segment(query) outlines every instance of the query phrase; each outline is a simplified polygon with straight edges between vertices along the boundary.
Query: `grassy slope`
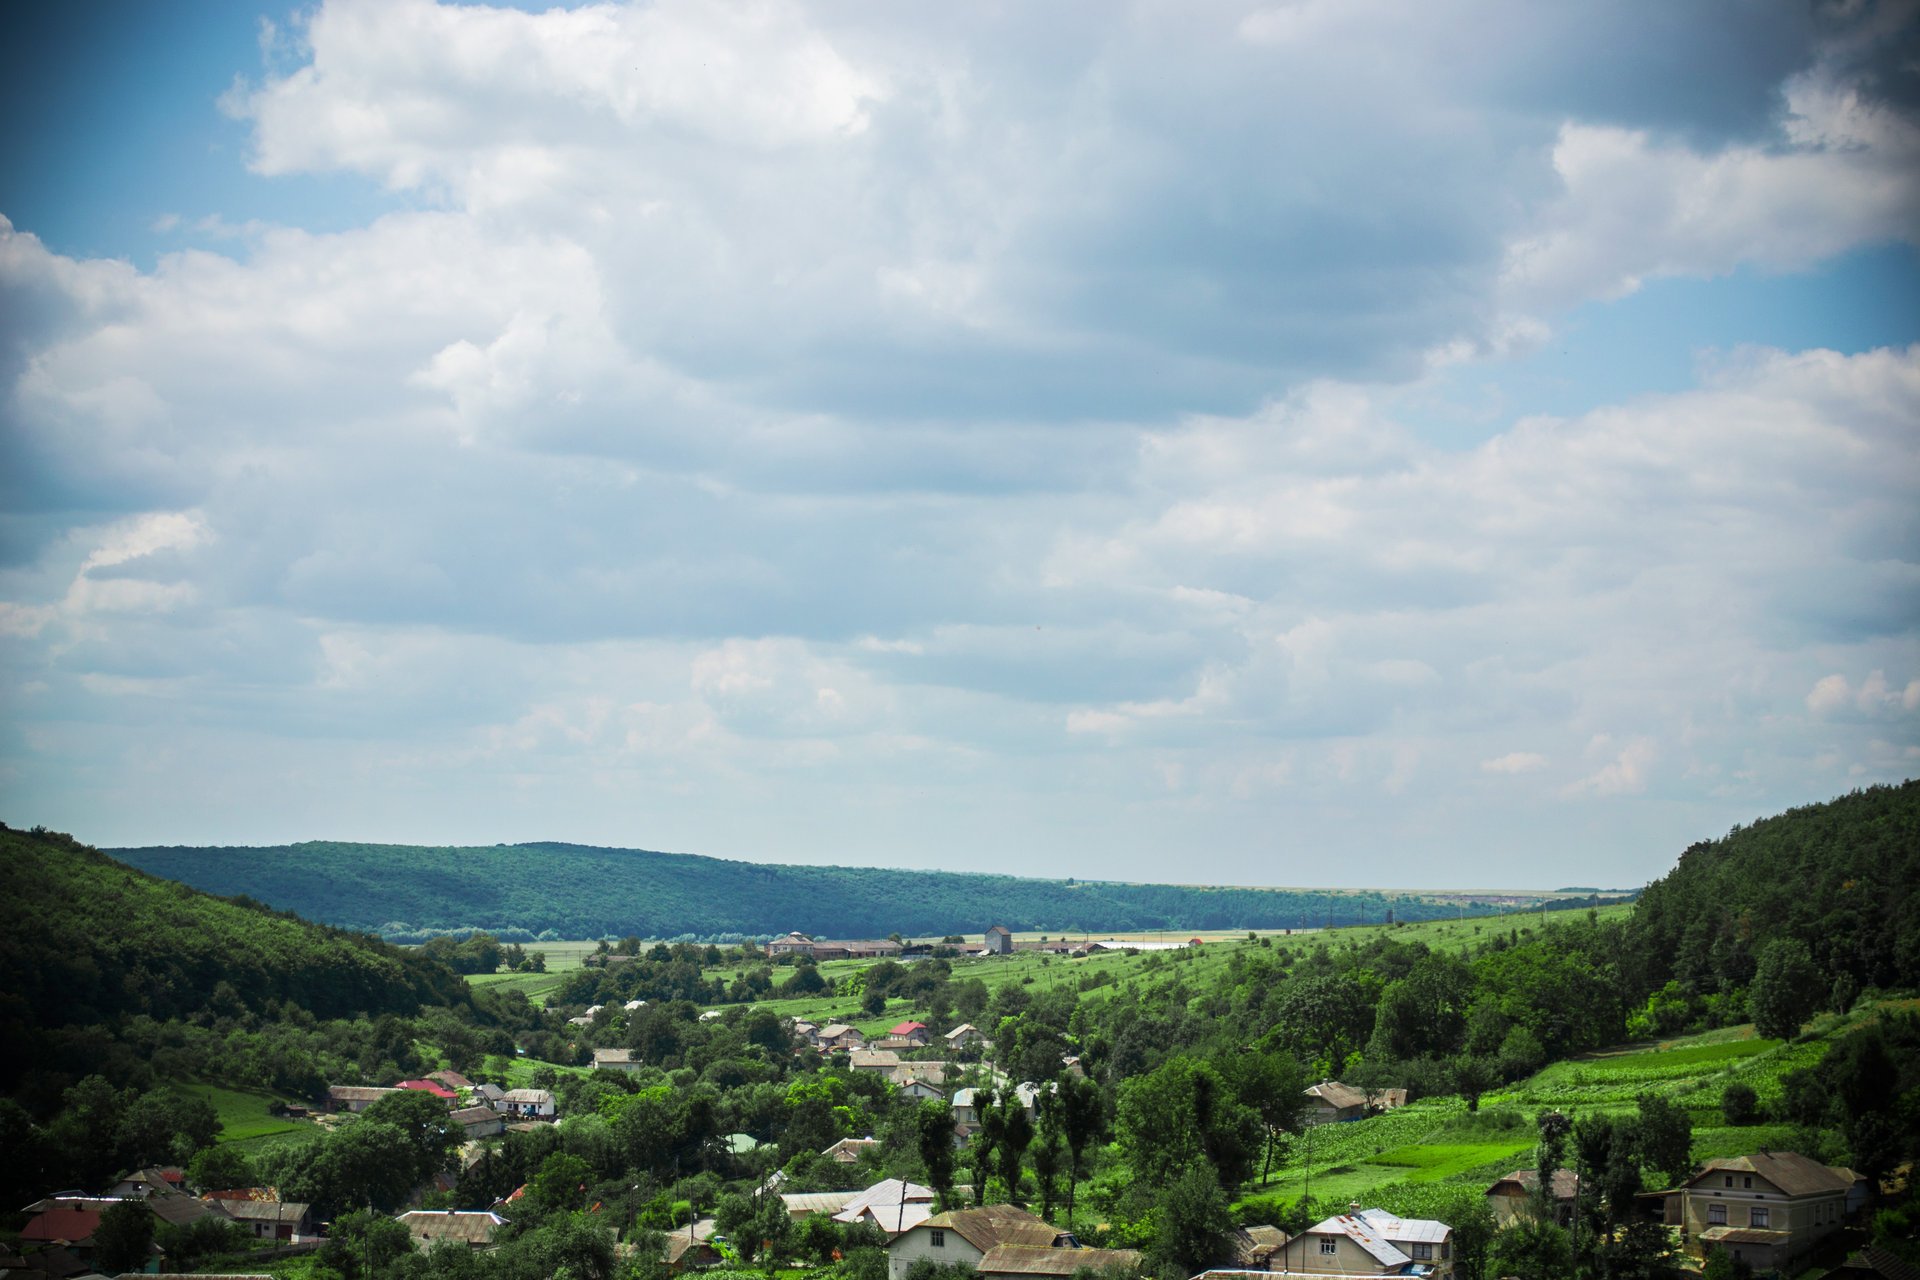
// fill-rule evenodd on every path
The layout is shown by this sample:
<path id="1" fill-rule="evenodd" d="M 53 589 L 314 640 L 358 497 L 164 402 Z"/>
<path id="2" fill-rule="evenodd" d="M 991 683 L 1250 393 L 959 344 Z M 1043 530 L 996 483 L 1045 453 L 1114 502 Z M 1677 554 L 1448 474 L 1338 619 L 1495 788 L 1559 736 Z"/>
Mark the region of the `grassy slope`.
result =
<path id="1" fill-rule="evenodd" d="M 1526 1080 L 1482 1099 L 1480 1116 L 1469 1116 L 1462 1102 L 1449 1098 L 1423 1100 L 1377 1118 L 1316 1129 L 1310 1142 L 1297 1140 L 1267 1185 L 1249 1188 L 1249 1199 L 1298 1199 L 1308 1188 L 1317 1200 L 1356 1200 L 1410 1214 L 1427 1212 L 1438 1196 L 1465 1190 L 1482 1191 L 1504 1172 L 1532 1164 L 1535 1116 L 1551 1108 L 1574 1116 L 1594 1112 L 1629 1112 L 1640 1093 L 1659 1093 L 1687 1109 L 1694 1125 L 1694 1158 L 1703 1160 L 1786 1144 L 1791 1127 L 1767 1124 L 1731 1128 L 1724 1124 L 1719 1100 L 1727 1084 L 1737 1080 L 1753 1085 L 1763 1102 L 1778 1097 L 1780 1077 L 1793 1069 L 1818 1063 L 1834 1038 L 1876 1016 L 1880 1006 L 1865 1006 L 1846 1017 L 1825 1016 L 1810 1027 L 1808 1037 L 1789 1044 L 1758 1038 L 1749 1024 L 1655 1044 L 1627 1046 L 1554 1064 Z"/>
<path id="2" fill-rule="evenodd" d="M 310 1121 L 290 1119 L 270 1114 L 269 1108 L 274 1102 L 306 1104 L 311 1100 L 286 1098 L 265 1091 L 233 1089 L 211 1084 L 181 1085 L 184 1091 L 204 1097 L 212 1104 L 221 1122 L 220 1143 L 242 1143 L 250 1153 L 279 1143 L 308 1141 L 320 1133 L 319 1126 Z"/>

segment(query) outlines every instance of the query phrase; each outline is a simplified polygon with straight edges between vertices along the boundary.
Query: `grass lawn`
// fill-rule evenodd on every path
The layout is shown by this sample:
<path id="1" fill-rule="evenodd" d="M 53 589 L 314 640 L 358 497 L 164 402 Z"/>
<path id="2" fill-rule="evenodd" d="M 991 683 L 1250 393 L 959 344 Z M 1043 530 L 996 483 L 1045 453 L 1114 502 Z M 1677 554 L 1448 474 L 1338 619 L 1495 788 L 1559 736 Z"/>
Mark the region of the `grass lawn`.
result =
<path id="1" fill-rule="evenodd" d="M 269 1108 L 272 1103 L 293 1101 L 265 1091 L 239 1090 L 208 1084 L 181 1085 L 184 1091 L 206 1099 L 213 1106 L 222 1126 L 218 1141 L 225 1143 L 247 1143 L 250 1151 L 289 1140 L 304 1142 L 318 1135 L 320 1127 L 310 1121 L 269 1114 Z"/>
<path id="2" fill-rule="evenodd" d="M 565 973 L 503 973 L 469 975 L 467 981 L 472 987 L 522 991 L 533 1005 L 544 1007 L 550 994 L 559 988 L 566 978 Z"/>

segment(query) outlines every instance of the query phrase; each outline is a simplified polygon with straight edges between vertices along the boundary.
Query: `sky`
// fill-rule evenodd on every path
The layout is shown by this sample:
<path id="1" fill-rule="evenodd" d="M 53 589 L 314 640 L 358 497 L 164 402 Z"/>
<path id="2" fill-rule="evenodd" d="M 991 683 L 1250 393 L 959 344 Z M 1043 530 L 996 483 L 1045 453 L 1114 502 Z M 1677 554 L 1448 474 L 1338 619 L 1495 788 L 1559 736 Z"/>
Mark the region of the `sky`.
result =
<path id="1" fill-rule="evenodd" d="M 446 844 L 562 840 L 747 858 L 1200 883 L 1448 888 L 1642 885 L 1693 843 L 1785 808 L 1920 775 L 1920 3 L 1289 0 L 876 6 L 760 0 L 505 7 L 398 0 L 142 5 L 76 0 L 9 9 L 0 75 L 0 816 L 106 846 L 360 840 Z"/>

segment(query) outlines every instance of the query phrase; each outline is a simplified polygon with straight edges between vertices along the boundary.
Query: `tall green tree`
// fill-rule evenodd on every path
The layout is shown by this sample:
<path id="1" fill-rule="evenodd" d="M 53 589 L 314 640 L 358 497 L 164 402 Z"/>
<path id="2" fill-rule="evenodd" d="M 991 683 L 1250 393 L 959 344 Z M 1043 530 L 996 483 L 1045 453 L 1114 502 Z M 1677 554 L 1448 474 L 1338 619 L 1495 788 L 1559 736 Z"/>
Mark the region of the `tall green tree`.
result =
<path id="1" fill-rule="evenodd" d="M 1022 1173 L 1024 1155 L 1034 1138 L 1035 1127 L 1017 1091 L 1010 1088 L 1003 1092 L 1000 1102 L 1001 1120 L 997 1146 L 999 1170 L 1007 1189 L 1009 1203 L 1023 1204 Z"/>
<path id="2" fill-rule="evenodd" d="M 1818 1009 L 1827 992 L 1827 983 L 1823 980 L 1806 943 L 1795 937 L 1780 937 L 1768 942 L 1760 953 L 1748 994 L 1748 1006 L 1758 1033 L 1769 1038 L 1790 1039 L 1798 1035 L 1802 1025 Z"/>
<path id="3" fill-rule="evenodd" d="M 943 1206 L 951 1194 L 955 1173 L 955 1125 L 949 1104 L 939 1099 L 927 1099 L 916 1109 L 914 1122 L 917 1147 L 929 1184 Z"/>
<path id="4" fill-rule="evenodd" d="M 1169 1059 L 1153 1072 L 1126 1081 L 1121 1088 L 1117 1112 L 1117 1132 L 1129 1165 L 1145 1184 L 1168 1186 L 1182 1173 L 1200 1162 L 1210 1163 L 1223 1186 L 1236 1186 L 1248 1177 L 1263 1134 L 1259 1115 L 1239 1101 L 1216 1070 L 1205 1061 L 1182 1055 Z"/>
<path id="5" fill-rule="evenodd" d="M 1065 1073 L 1059 1080 L 1057 1094 L 1064 1137 L 1068 1150 L 1068 1225 L 1070 1230 L 1074 1222 L 1076 1191 L 1086 1153 L 1090 1147 L 1104 1140 L 1110 1129 L 1106 1095 L 1092 1079 Z"/>
<path id="6" fill-rule="evenodd" d="M 1676 1186 L 1690 1175 L 1693 1166 L 1691 1120 L 1685 1109 L 1656 1094 L 1646 1093 L 1637 1098 L 1638 1113 L 1635 1133 L 1638 1159 L 1642 1167 L 1664 1175 L 1669 1186 Z"/>
<path id="7" fill-rule="evenodd" d="M 146 1270 L 155 1233 L 155 1215 L 145 1201 L 123 1200 L 112 1205 L 103 1212 L 94 1239 L 97 1266 L 111 1274 Z"/>
<path id="8" fill-rule="evenodd" d="M 1151 1252 L 1156 1260 L 1176 1268 L 1180 1275 L 1195 1275 L 1223 1258 L 1226 1238 L 1233 1226 L 1227 1199 L 1211 1167 L 1202 1163 L 1189 1166 L 1164 1188 L 1156 1203 L 1156 1234 Z"/>

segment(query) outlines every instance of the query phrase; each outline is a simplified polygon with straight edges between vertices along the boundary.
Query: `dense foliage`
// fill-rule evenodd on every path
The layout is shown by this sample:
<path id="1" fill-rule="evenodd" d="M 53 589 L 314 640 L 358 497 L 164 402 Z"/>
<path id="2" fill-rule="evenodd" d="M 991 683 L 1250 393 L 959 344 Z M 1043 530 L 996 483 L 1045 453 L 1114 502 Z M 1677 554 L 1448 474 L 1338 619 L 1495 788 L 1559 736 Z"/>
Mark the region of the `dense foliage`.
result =
<path id="1" fill-rule="evenodd" d="M 1671 873 L 1645 889 L 1635 915 L 1633 960 L 1636 984 L 1649 991 L 1670 976 L 1690 995 L 1745 989 L 1757 979 L 1767 946 L 1792 941 L 1804 947 L 1812 967 L 1795 975 L 1818 985 L 1814 1007 L 1847 1007 L 1863 989 L 1920 985 L 1920 780 L 1857 791 L 1828 803 L 1806 806 L 1735 829 L 1723 839 L 1696 844 L 1684 853 Z M 1783 952 L 1778 964 L 1799 958 Z"/>
<path id="2" fill-rule="evenodd" d="M 995 922 L 1016 930 L 1102 931 L 1288 928 L 1373 922 L 1451 917 L 1461 909 L 1460 901 L 1356 891 L 1315 891 L 1036 880 L 1008 876 L 848 867 L 765 865 L 650 851 L 553 844 L 452 848 L 314 842 L 262 848 L 134 848 L 109 851 L 129 864 L 222 895 L 245 895 L 338 925 L 416 941 L 434 931 L 480 929 L 525 942 L 535 936 L 735 939 L 797 930 L 833 937 L 935 936 L 955 929 L 976 932 Z"/>

